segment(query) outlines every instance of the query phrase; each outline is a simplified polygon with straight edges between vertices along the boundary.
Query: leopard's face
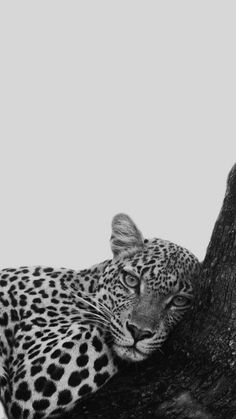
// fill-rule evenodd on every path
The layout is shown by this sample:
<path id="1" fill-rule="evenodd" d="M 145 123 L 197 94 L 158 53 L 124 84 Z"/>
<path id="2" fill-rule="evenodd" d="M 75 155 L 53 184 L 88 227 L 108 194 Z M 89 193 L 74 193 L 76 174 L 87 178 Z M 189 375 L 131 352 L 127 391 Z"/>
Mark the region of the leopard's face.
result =
<path id="1" fill-rule="evenodd" d="M 113 348 L 117 355 L 124 359 L 132 361 L 140 361 L 145 359 L 162 345 L 171 330 L 180 320 L 191 305 L 193 294 L 191 279 L 196 273 L 199 267 L 197 259 L 187 250 L 170 242 L 158 239 L 144 241 L 141 249 L 135 249 L 134 253 L 130 252 L 116 257 L 106 271 L 105 288 L 106 300 L 105 304 L 109 307 L 111 313 L 110 322 L 110 331 L 113 341 Z M 104 301 L 104 287 L 101 295 L 100 301 Z"/>

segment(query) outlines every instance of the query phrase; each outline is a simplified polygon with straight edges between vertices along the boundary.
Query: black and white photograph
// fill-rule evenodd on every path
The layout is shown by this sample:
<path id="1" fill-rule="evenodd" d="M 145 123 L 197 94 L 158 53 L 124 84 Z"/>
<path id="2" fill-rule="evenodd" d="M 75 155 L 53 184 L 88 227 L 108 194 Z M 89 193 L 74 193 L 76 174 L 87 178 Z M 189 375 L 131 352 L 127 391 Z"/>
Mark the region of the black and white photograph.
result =
<path id="1" fill-rule="evenodd" d="M 108 0 L 46 1 L 0 1 L 0 350 L 0 419 L 236 419 L 236 3 L 232 1 L 172 1 Z"/>

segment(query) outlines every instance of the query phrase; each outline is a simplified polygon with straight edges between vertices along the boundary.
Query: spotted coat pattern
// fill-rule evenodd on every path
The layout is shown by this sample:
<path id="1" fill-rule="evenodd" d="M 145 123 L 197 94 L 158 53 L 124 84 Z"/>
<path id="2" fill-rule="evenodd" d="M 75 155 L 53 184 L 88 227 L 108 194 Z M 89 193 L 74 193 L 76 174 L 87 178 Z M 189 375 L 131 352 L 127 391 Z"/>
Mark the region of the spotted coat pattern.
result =
<path id="1" fill-rule="evenodd" d="M 129 217 L 120 213 L 113 221 L 111 242 L 114 258 L 86 270 L 76 271 L 63 268 L 59 269 L 38 266 L 32 268 L 24 267 L 1 270 L 0 281 L 0 398 L 10 419 L 28 419 L 55 418 L 62 413 L 71 409 L 80 398 L 93 392 L 106 383 L 118 370 L 117 359 L 120 357 L 129 361 L 140 361 L 146 358 L 163 343 L 172 327 L 179 321 L 189 306 L 192 296 L 191 277 L 197 273 L 198 261 L 189 251 L 170 242 L 159 239 L 143 240 L 142 235 Z"/>

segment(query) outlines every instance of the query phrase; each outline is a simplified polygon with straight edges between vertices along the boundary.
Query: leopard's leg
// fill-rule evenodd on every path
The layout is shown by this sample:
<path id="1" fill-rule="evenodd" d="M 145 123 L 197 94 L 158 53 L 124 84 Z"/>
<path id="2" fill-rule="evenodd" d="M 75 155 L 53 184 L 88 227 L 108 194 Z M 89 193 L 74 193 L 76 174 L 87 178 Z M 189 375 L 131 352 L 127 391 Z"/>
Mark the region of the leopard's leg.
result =
<path id="1" fill-rule="evenodd" d="M 46 418 L 70 410 L 78 399 L 95 391 L 117 372 L 117 368 L 114 362 L 114 358 L 110 348 L 105 342 L 104 335 L 95 327 L 80 327 L 74 323 L 64 335 L 56 333 L 58 340 L 54 336 L 48 340 L 44 333 L 41 338 L 37 339 L 37 342 L 26 351 L 22 360 L 23 368 L 19 366 L 18 371 L 13 378 L 13 394 L 11 408 L 11 414 L 13 418 L 21 419 L 27 417 L 27 419 Z"/>

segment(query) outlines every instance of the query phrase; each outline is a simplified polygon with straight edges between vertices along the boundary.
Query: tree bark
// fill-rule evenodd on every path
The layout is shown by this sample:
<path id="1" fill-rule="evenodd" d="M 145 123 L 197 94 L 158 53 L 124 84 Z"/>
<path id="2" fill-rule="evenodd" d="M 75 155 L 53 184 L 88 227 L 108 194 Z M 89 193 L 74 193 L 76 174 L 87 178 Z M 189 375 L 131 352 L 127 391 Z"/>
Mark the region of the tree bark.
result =
<path id="1" fill-rule="evenodd" d="M 236 165 L 233 166 L 228 178 L 226 194 L 221 211 L 215 225 L 213 232 L 199 276 L 194 282 L 196 295 L 194 305 L 190 313 L 174 331 L 160 353 L 155 354 L 152 358 L 140 364 L 125 365 L 120 374 L 115 377 L 101 390 L 80 404 L 68 418 L 107 418 L 134 419 L 145 418 L 171 419 L 180 418 L 196 418 L 207 419 L 211 418 L 236 419 Z"/>

